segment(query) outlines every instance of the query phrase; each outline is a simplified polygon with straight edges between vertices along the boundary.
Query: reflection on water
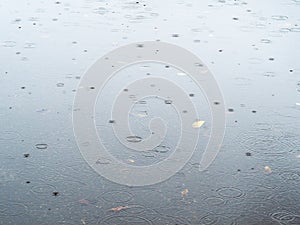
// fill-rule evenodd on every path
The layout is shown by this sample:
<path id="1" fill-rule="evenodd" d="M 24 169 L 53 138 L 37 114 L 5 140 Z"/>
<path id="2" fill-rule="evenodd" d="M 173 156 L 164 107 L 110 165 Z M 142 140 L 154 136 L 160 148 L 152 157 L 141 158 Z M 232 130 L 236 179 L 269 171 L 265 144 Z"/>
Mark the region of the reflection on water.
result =
<path id="1" fill-rule="evenodd" d="M 234 1 L 228 0 L 194 1 L 127 1 L 85 0 L 40 2 L 5 0 L 0 3 L 1 26 L 0 45 L 0 200 L 0 224 L 153 224 L 157 225 L 176 224 L 300 224 L 300 168 L 299 164 L 300 156 L 300 81 L 299 50 L 300 0 L 258 1 Z M 214 74 L 222 90 L 227 106 L 227 131 L 220 154 L 208 170 L 200 173 L 198 169 L 200 159 L 210 134 L 211 118 L 205 96 L 185 73 L 170 66 L 144 63 L 119 72 L 123 78 L 112 79 L 99 98 L 95 110 L 95 121 L 98 132 L 105 132 L 101 139 L 114 156 L 128 164 L 147 165 L 159 162 L 172 154 L 178 139 L 179 119 L 171 99 L 148 98 L 139 100 L 131 110 L 129 117 L 134 134 L 127 137 L 128 142 L 137 144 L 149 136 L 149 121 L 159 115 L 163 118 L 169 128 L 163 142 L 151 151 L 134 152 L 122 146 L 113 133 L 113 126 L 118 123 L 108 112 L 116 94 L 122 90 L 128 92 L 127 85 L 141 75 L 166 77 L 181 85 L 196 106 L 199 116 L 191 126 L 200 130 L 200 137 L 197 151 L 187 165 L 169 180 L 149 187 L 126 187 L 108 181 L 93 171 L 82 158 L 74 138 L 71 118 L 73 99 L 80 79 L 88 67 L 98 58 L 116 47 L 137 41 L 161 40 L 185 47 L 200 57 Z M 111 163 L 108 158 L 95 159 L 96 164 L 107 165 Z M 137 96 L 129 96 L 134 102 Z"/>

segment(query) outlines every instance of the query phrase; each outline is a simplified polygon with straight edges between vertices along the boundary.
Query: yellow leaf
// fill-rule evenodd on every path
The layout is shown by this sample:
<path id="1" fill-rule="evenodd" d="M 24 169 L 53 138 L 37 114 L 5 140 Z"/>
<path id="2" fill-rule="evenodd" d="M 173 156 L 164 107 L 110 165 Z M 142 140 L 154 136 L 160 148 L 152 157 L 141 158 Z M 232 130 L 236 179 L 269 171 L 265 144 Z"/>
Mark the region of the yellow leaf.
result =
<path id="1" fill-rule="evenodd" d="M 192 126 L 194 128 L 199 128 L 206 122 L 204 121 L 197 121 L 193 123 Z"/>

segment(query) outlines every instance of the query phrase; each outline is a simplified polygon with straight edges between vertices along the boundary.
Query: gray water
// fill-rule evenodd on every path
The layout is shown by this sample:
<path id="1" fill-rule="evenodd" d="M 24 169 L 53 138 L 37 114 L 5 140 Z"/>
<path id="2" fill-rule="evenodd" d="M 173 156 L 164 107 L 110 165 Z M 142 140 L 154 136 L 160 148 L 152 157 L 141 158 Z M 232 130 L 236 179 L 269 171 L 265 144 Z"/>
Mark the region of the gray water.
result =
<path id="1" fill-rule="evenodd" d="M 255 225 L 260 224 L 300 224 L 300 116 L 300 51 L 300 0 L 232 1 L 183 1 L 126 1 L 84 0 L 64 1 L 29 1 L 1 0 L 0 5 L 0 160 L 0 224 L 157 224 L 219 224 Z M 184 90 L 189 93 L 205 124 L 201 129 L 199 144 L 194 155 L 185 167 L 168 180 L 151 186 L 129 187 L 114 183 L 98 175 L 82 158 L 73 133 L 72 116 L 73 102 L 80 79 L 88 68 L 100 57 L 119 46 L 143 40 L 160 40 L 178 45 L 194 53 L 206 64 L 217 80 L 226 102 L 226 134 L 218 156 L 206 171 L 199 173 L 198 164 L 209 136 L 211 120 L 208 106 L 203 93 L 186 76 L 175 76 L 174 81 L 180 82 Z M 95 123 L 98 131 L 104 133 L 102 140 L 114 156 L 130 164 L 145 165 L 158 162 L 171 154 L 178 139 L 179 118 L 173 108 L 160 99 L 150 97 L 134 107 L 129 115 L 132 127 L 142 140 L 149 135 L 147 124 L 152 116 L 159 115 L 167 121 L 170 129 L 163 144 L 148 154 L 136 154 L 122 147 L 113 134 L 108 113 L 115 94 L 123 84 L 130 82 L 139 74 L 163 76 L 171 76 L 180 72 L 155 64 L 142 63 L 121 72 L 108 85 L 99 98 L 96 105 Z M 112 209 L 120 206 L 128 207 L 117 212 Z"/>

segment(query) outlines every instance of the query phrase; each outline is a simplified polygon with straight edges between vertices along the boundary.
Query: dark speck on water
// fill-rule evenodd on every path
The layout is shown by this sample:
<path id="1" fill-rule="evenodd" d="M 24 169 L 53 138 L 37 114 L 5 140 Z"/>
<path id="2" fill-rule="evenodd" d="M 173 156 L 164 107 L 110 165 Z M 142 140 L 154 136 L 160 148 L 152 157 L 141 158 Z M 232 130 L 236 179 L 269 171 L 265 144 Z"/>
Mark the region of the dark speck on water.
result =
<path id="1" fill-rule="evenodd" d="M 53 196 L 58 196 L 59 194 L 59 192 L 55 191 L 51 194 L 53 194 Z"/>

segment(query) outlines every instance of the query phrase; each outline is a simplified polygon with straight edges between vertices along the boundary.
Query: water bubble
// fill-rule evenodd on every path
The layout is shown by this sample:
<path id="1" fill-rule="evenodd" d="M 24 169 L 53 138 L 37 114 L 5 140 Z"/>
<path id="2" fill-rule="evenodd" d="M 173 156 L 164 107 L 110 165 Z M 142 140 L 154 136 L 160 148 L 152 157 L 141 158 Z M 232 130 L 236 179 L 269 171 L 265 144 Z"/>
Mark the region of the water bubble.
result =
<path id="1" fill-rule="evenodd" d="M 37 46 L 35 45 L 37 44 L 28 42 L 24 44 L 24 48 L 31 49 L 35 48 Z"/>
<path id="2" fill-rule="evenodd" d="M 129 136 L 126 138 L 128 142 L 135 143 L 141 142 L 142 140 L 142 138 L 138 136 L 134 136 L 136 135 L 132 136 Z"/>
<path id="3" fill-rule="evenodd" d="M 270 39 L 261 39 L 260 41 L 261 43 L 268 44 L 272 42 Z"/>
<path id="4" fill-rule="evenodd" d="M 36 144 L 35 147 L 40 150 L 44 150 L 48 148 L 48 145 L 46 144 L 39 143 L 41 144 Z"/>
<path id="5" fill-rule="evenodd" d="M 98 158 L 96 162 L 95 163 L 99 165 L 107 165 L 111 163 L 111 160 L 106 158 Z"/>
<path id="6" fill-rule="evenodd" d="M 290 31 L 293 32 L 300 32 L 300 28 L 291 28 Z"/>
<path id="7" fill-rule="evenodd" d="M 274 20 L 283 21 L 288 19 L 288 16 L 280 15 L 273 15 L 271 18 Z"/>
<path id="8" fill-rule="evenodd" d="M 169 147 L 165 145 L 160 145 L 153 149 L 154 152 L 161 153 L 166 153 L 170 151 L 170 147 Z"/>
<path id="9" fill-rule="evenodd" d="M 57 83 L 56 86 L 59 87 L 64 87 L 64 83 Z"/>
<path id="10" fill-rule="evenodd" d="M 14 41 L 4 41 L 2 44 L 3 47 L 15 47 L 17 43 Z"/>
<path id="11" fill-rule="evenodd" d="M 165 100 L 165 102 L 164 100 L 165 104 L 172 104 L 172 100 Z"/>

